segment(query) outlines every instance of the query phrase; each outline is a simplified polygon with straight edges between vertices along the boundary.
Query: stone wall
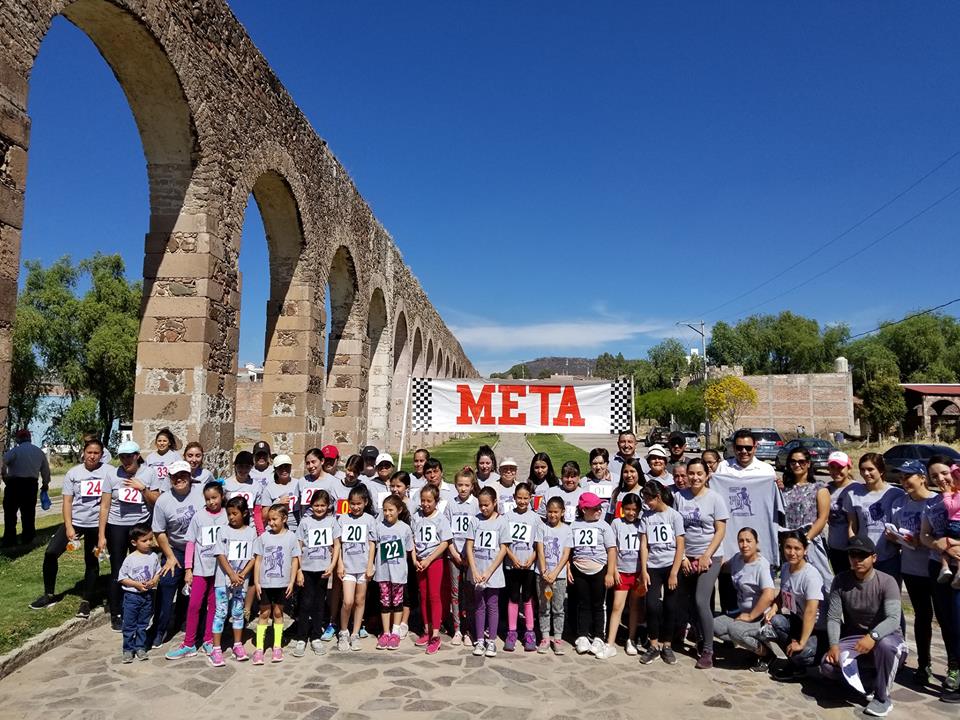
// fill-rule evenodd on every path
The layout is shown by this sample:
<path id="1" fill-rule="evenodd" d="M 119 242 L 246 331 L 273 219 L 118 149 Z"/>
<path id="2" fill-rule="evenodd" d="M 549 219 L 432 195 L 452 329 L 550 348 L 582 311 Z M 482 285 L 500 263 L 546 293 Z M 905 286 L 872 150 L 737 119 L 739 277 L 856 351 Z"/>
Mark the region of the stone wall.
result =
<path id="1" fill-rule="evenodd" d="M 808 435 L 813 435 L 839 431 L 849 434 L 859 435 L 859 429 L 854 420 L 853 403 L 852 376 L 848 373 L 820 373 L 816 374 L 744 376 L 743 380 L 753 387 L 758 393 L 758 403 L 754 410 L 740 421 L 742 427 L 772 427 L 783 433 L 795 435 L 797 425 L 803 425 Z"/>
<path id="2" fill-rule="evenodd" d="M 387 231 L 380 225 L 324 139 L 319 138 L 223 0 L 0 0 L 0 428 L 5 415 L 9 393 L 10 337 L 16 297 L 30 124 L 26 111 L 30 72 L 53 17 L 61 13 L 92 39 L 120 82 L 141 133 L 149 186 L 150 220 L 144 243 L 144 298 L 138 350 L 134 437 L 147 446 L 158 428 L 168 425 L 180 437 L 199 440 L 207 449 L 208 464 L 220 470 L 230 463 L 237 419 L 235 359 L 239 334 L 240 285 L 238 260 L 244 212 L 252 193 L 263 217 L 270 257 L 270 298 L 266 306 L 265 370 L 260 408 L 262 430 L 276 450 L 297 454 L 326 440 L 350 447 L 364 445 L 370 432 L 390 448 L 400 433 L 398 408 L 410 373 L 417 369 L 438 377 L 478 375 L 425 294 Z M 324 303 L 329 283 L 333 316 L 328 348 Z"/>

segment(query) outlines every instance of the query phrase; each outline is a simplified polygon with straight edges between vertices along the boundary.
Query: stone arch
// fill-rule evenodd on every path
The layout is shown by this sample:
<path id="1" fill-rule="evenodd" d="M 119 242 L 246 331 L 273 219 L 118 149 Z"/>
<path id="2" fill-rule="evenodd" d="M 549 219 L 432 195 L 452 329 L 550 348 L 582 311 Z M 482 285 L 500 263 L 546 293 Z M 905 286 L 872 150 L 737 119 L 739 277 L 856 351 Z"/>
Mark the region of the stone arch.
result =
<path id="1" fill-rule="evenodd" d="M 425 360 L 425 371 L 428 377 L 433 377 L 435 372 L 435 360 L 434 343 L 432 338 L 428 338 Z"/>
<path id="2" fill-rule="evenodd" d="M 412 344 L 409 334 L 409 330 L 405 309 L 397 309 L 393 335 L 393 366 L 391 376 L 389 419 L 389 448 L 399 448 L 408 383 L 412 372 Z"/>
<path id="3" fill-rule="evenodd" d="M 386 303 L 383 291 L 378 286 L 372 293 L 368 311 L 367 330 L 369 367 L 367 397 L 366 436 L 368 443 L 381 447 L 386 440 L 391 400 L 390 375 L 391 363 L 391 338 Z"/>
<path id="4" fill-rule="evenodd" d="M 396 373 L 401 364 L 401 361 L 405 354 L 409 356 L 408 333 L 406 315 L 402 310 L 398 314 L 394 332 L 393 353 L 393 369 Z"/>
<path id="5" fill-rule="evenodd" d="M 441 348 L 437 350 L 436 371 L 436 376 L 440 378 L 444 377 L 443 366 L 444 368 L 444 358 L 443 349 Z"/>
<path id="6" fill-rule="evenodd" d="M 364 398 L 362 382 L 365 370 L 366 338 L 366 313 L 360 301 L 358 278 L 352 252 L 344 245 L 340 245 L 334 253 L 327 276 L 327 288 L 330 306 L 329 333 L 327 340 L 327 377 L 324 427 L 323 434 L 325 441 L 339 445 L 358 446 L 360 441 L 360 421 Z"/>
<path id="7" fill-rule="evenodd" d="M 412 351 L 411 366 L 414 377 L 424 377 L 426 369 L 424 362 L 423 345 L 423 337 L 420 327 L 415 329 Z"/>

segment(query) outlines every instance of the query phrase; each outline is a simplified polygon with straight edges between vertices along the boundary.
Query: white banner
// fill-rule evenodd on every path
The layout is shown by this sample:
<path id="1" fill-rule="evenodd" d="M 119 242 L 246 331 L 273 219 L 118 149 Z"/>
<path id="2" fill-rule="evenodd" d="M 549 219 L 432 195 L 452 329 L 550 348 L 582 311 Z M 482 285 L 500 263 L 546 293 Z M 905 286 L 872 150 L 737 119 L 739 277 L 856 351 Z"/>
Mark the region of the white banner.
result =
<path id="1" fill-rule="evenodd" d="M 503 380 L 488 381 L 473 379 L 430 379 L 414 378 L 411 385 L 410 412 L 413 431 L 420 432 L 575 433 L 589 434 L 614 433 L 632 429 L 632 400 L 629 380 L 594 384 L 561 383 Z"/>

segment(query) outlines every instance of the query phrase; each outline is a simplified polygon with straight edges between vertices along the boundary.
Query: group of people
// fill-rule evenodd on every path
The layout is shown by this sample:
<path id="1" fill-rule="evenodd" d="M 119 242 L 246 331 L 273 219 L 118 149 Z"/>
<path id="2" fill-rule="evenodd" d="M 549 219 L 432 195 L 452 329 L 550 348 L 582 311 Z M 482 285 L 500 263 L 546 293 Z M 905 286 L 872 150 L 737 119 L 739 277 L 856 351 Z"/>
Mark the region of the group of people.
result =
<path id="1" fill-rule="evenodd" d="M 824 674 L 842 676 L 869 699 L 864 712 L 880 717 L 889 713 L 892 681 L 907 655 L 899 585 L 905 583 L 914 608 L 913 644 L 918 662 L 914 683 L 930 684 L 932 619 L 938 620 L 949 660 L 941 699 L 960 703 L 960 468 L 943 458 L 907 463 L 901 488 L 887 484 L 882 456 L 870 452 L 859 459 L 859 483 L 846 453 L 829 456 L 830 482 L 816 480 L 807 450 L 791 451 L 782 479 L 755 457 L 755 438 L 747 431 L 737 431 L 730 460 L 711 450 L 689 460 L 681 432 L 638 457 L 635 435 L 622 432 L 614 458 L 603 447 L 590 451 L 588 472 L 569 460 L 557 472 L 549 455 L 536 453 L 523 479 L 513 458 L 497 458 L 489 446 L 478 449 L 474 464 L 445 477 L 442 465 L 425 450 L 415 451 L 412 471 L 397 471 L 392 457 L 369 446 L 342 462 L 332 445 L 305 453 L 302 477 L 294 478 L 292 457 L 273 453 L 264 441 L 236 455 L 231 477 L 219 481 L 203 468 L 203 447 L 192 441 L 179 453 L 174 435 L 162 429 L 146 458 L 132 441 L 118 446 L 119 468 L 103 462 L 103 445 L 93 437 L 64 481 L 63 523 L 48 545 L 43 566 L 44 593 L 30 606 L 37 610 L 54 603 L 58 557 L 83 543 L 86 572 L 79 615 L 88 616 L 96 588 L 99 554 L 109 552 L 111 575 L 108 605 L 113 629 L 123 632 L 123 660 L 128 663 L 167 643 L 180 630 L 177 596 L 187 596 L 184 637 L 164 655 L 171 661 L 204 653 L 214 667 L 248 659 L 243 631 L 257 608 L 252 663 L 283 661 L 284 613 L 295 617 L 288 646 L 294 656 L 325 654 L 326 640 L 345 652 L 361 650 L 369 633 L 378 650 L 394 651 L 408 634 L 430 655 L 441 650 L 441 631 L 479 657 L 519 651 L 563 654 L 572 639 L 574 652 L 606 660 L 622 649 L 645 665 L 659 660 L 672 665 L 688 640 L 699 670 L 713 667 L 715 638 L 748 650 L 753 671 L 771 672 L 778 680 L 796 680 L 817 663 Z M 221 638 L 229 616 L 230 641 Z"/>

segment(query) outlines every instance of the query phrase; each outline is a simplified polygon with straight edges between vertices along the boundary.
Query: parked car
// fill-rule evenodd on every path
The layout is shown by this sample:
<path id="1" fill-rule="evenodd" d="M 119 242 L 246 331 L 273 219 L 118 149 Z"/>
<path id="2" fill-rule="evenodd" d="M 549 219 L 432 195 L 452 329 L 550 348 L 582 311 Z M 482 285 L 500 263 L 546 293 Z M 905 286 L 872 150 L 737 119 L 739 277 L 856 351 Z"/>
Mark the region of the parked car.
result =
<path id="1" fill-rule="evenodd" d="M 903 463 L 908 460 L 919 460 L 925 464 L 932 455 L 943 455 L 952 459 L 954 463 L 960 463 L 960 452 L 948 446 L 928 444 L 900 444 L 889 449 L 883 453 L 884 462 L 886 466 L 886 473 L 885 478 L 888 482 L 899 485 L 903 477 L 901 470 Z"/>
<path id="2" fill-rule="evenodd" d="M 670 432 L 671 432 L 669 427 L 661 426 L 656 426 L 649 431 L 646 438 L 645 443 L 647 447 L 656 444 L 666 445 Z"/>
<path id="3" fill-rule="evenodd" d="M 774 428 L 747 428 L 753 437 L 757 446 L 755 457 L 758 459 L 769 462 L 775 462 L 778 453 L 785 443 L 783 437 Z M 725 458 L 729 458 L 734 457 L 733 444 L 732 436 L 725 440 L 724 455 Z"/>
<path id="4" fill-rule="evenodd" d="M 791 452 L 798 448 L 804 448 L 810 453 L 813 472 L 818 470 L 827 471 L 828 455 L 838 449 L 830 442 L 819 438 L 805 437 L 792 440 L 786 443 L 778 452 L 775 461 L 775 469 L 784 470 L 786 466 L 786 462 Z"/>
<path id="5" fill-rule="evenodd" d="M 683 431 L 686 441 L 686 448 L 688 452 L 697 453 L 701 452 L 701 445 L 698 433 L 691 431 Z"/>

